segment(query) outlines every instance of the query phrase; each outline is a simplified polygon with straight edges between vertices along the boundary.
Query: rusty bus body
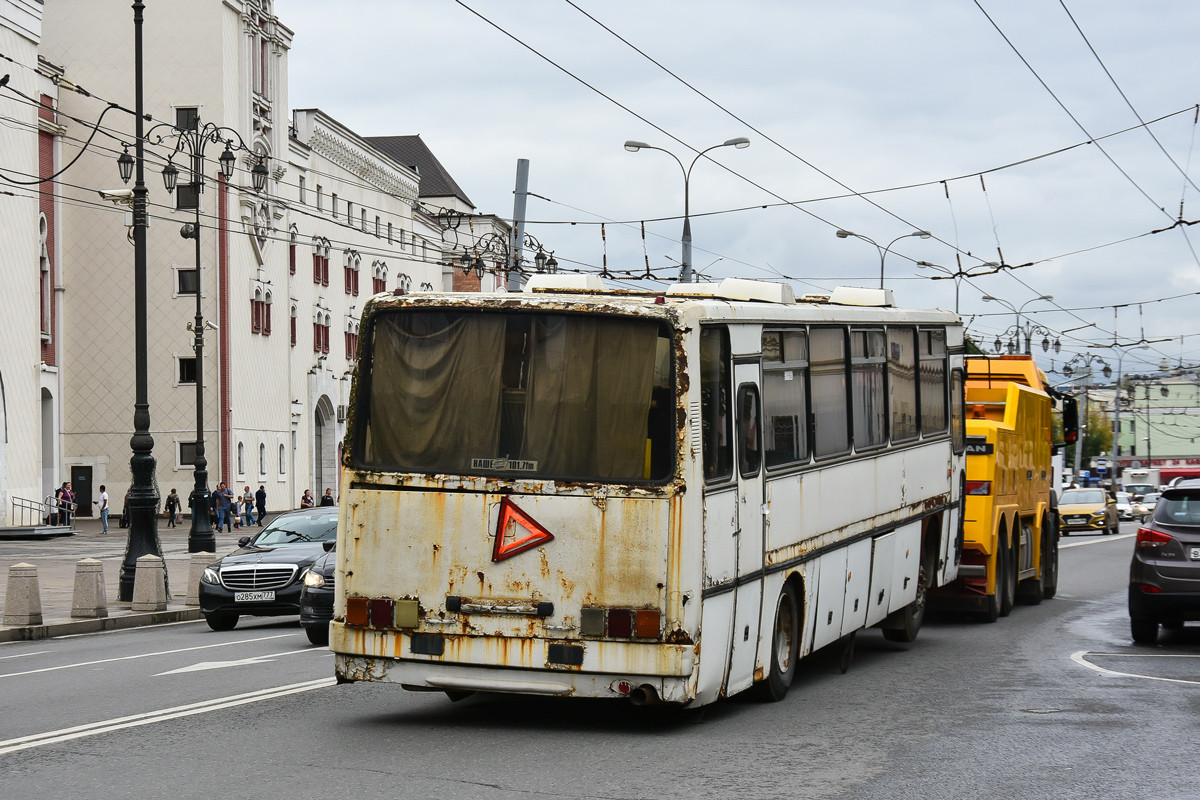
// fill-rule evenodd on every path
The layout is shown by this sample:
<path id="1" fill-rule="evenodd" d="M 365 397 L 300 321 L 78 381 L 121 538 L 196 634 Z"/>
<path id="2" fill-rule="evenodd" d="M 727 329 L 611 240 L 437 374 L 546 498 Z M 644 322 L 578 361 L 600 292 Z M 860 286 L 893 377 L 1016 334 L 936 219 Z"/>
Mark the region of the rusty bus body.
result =
<path id="1" fill-rule="evenodd" d="M 412 689 L 459 695 L 486 691 L 704 704 L 756 685 L 767 697 L 782 698 L 799 658 L 868 626 L 883 626 L 888 637 L 911 642 L 921 621 L 925 589 L 954 579 L 960 553 L 962 327 L 953 314 L 792 298 L 789 286 L 729 279 L 721 284 L 684 285 L 666 295 L 543 288 L 518 294 L 426 294 L 373 297 L 366 306 L 346 442 L 337 548 L 336 599 L 330 640 L 340 681 L 388 681 Z M 527 441 L 548 414 L 531 412 L 536 381 L 554 382 L 535 352 L 513 368 L 511 355 L 536 349 L 534 328 L 562 329 L 596 317 L 656 331 L 654 380 L 647 421 L 633 418 L 585 444 L 600 453 L 611 439 L 646 436 L 645 459 L 636 478 L 592 479 L 576 474 L 545 474 L 556 454 L 478 451 L 453 470 L 384 469 L 387 448 L 405 452 L 394 463 L 418 463 L 431 445 L 403 425 L 391 427 L 393 408 L 418 405 L 420 390 L 390 384 L 382 363 L 407 371 L 426 333 L 450 341 L 452 326 L 489 325 L 505 316 L 500 401 L 467 397 L 471 390 L 426 400 L 479 406 L 449 410 L 428 402 L 405 423 L 450 414 L 468 427 L 520 419 Z M 572 379 L 637 383 L 637 375 L 601 375 L 602 368 L 560 362 Z M 809 398 L 814 384 L 821 397 L 841 391 L 842 418 Z M 808 360 L 811 346 L 842 348 L 842 359 Z M 418 376 L 443 369 L 445 348 L 421 365 Z M 391 324 L 404 343 L 399 356 L 381 331 Z M 850 432 L 860 411 L 873 438 Z M 527 405 L 510 414 L 511 394 L 520 391 Z M 621 345 L 635 362 L 643 345 Z M 487 373 L 486 358 L 470 367 Z"/>

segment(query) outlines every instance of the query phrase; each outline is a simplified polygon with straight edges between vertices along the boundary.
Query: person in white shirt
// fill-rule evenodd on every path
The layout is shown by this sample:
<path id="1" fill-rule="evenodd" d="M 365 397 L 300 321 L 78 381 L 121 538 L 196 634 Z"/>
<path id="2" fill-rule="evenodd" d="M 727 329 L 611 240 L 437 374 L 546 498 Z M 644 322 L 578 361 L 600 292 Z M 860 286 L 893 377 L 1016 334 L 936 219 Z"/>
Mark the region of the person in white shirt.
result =
<path id="1" fill-rule="evenodd" d="M 107 535 L 108 531 L 109 503 L 109 498 L 104 484 L 99 487 L 100 491 L 99 500 L 93 502 L 98 505 L 101 520 L 103 524 L 103 528 L 102 533 Z"/>

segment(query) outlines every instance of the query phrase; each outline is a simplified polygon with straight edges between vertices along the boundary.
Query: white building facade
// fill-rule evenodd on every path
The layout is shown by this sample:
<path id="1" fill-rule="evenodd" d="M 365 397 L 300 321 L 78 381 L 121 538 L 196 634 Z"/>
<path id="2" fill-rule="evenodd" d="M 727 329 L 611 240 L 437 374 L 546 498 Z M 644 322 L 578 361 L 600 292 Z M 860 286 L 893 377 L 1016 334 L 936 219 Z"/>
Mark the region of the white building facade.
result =
<path id="1" fill-rule="evenodd" d="M 58 90 L 53 80 L 59 73 L 53 65 L 38 61 L 42 29 L 42 3 L 29 0 L 0 0 L 0 51 L 10 59 L 3 63 L 4 86 L 0 93 L 0 161 L 0 242 L 0 275 L 5 291 L 0 330 L 5 346 L 0 349 L 0 524 L 39 524 L 44 521 L 31 508 L 64 481 L 62 460 L 60 299 L 62 294 L 60 225 L 62 207 L 53 176 L 60 164 L 62 128 L 56 110 Z"/>
<path id="2" fill-rule="evenodd" d="M 159 0 L 145 9 L 145 108 L 156 119 L 185 126 L 210 123 L 232 129 L 251 152 L 238 152 L 236 172 L 227 182 L 218 176 L 217 159 L 225 145 L 208 144 L 200 191 L 200 262 L 198 275 L 194 242 L 180 237 L 181 226 L 196 221 L 195 192 L 187 188 L 191 161 L 176 155 L 180 189 L 168 195 L 160 174 L 172 149 L 151 134 L 145 153 L 151 216 L 148 242 L 149 402 L 160 497 L 173 488 L 186 497 L 192 489 L 196 422 L 196 368 L 192 330 L 198 277 L 204 318 L 217 328 L 205 334 L 203 373 L 205 446 L 210 489 L 223 479 L 235 489 L 265 487 L 271 511 L 297 507 L 302 491 L 337 490 L 339 456 L 362 307 L 373 292 L 443 288 L 442 234 L 434 217 L 419 210 L 419 172 L 392 159 L 318 109 L 288 113 L 287 59 L 294 34 L 275 17 L 271 0 Z M 121 186 L 116 165 L 122 142 L 110 139 L 95 145 L 70 169 L 63 223 L 63 259 L 68 288 L 64 298 L 64 464 L 82 492 L 104 483 L 117 499 L 128 489 L 134 391 L 132 258 L 123 209 L 97 200 L 97 190 Z M 44 52 L 95 97 L 71 94 L 62 101 L 74 117 L 94 121 L 107 100 L 133 107 L 132 15 L 127 3 L 110 0 L 56 0 L 46 8 Z M 270 177 L 265 192 L 253 192 L 250 169 L 265 155 Z M 109 114 L 103 122 L 132 142 L 133 121 L 128 114 Z M 63 159 L 75 157 L 86 129 L 64 143 Z"/>

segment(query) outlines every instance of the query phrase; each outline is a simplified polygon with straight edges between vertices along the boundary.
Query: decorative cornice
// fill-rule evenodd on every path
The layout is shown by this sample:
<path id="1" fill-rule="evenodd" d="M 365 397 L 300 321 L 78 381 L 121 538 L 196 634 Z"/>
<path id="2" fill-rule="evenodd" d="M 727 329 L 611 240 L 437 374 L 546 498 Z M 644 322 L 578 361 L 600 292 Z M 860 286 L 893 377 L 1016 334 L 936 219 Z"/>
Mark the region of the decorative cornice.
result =
<path id="1" fill-rule="evenodd" d="M 417 183 L 405 179 L 395 171 L 387 168 L 378 158 L 325 128 L 317 126 L 307 142 L 312 151 L 324 157 L 363 180 L 390 194 L 411 204 L 416 204 L 418 193 Z"/>

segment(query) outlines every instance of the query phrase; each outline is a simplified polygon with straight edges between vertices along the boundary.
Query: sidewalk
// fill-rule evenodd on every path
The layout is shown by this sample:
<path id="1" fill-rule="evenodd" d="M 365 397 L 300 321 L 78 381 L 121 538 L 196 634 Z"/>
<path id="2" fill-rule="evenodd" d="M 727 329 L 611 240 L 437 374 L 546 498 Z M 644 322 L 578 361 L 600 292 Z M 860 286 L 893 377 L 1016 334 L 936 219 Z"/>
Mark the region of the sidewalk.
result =
<path id="1" fill-rule="evenodd" d="M 102 533 L 99 519 L 81 518 L 74 523 L 78 535 L 37 540 L 0 540 L 0 612 L 3 608 L 10 566 L 23 562 L 37 566 L 43 624 L 34 626 L 12 626 L 0 624 L 0 642 L 36 639 L 181 621 L 201 619 L 199 607 L 185 605 L 190 560 L 186 545 L 190 521 L 185 518 L 180 526 L 168 529 L 165 518 L 159 520 L 158 532 L 166 566 L 168 586 L 168 609 L 160 612 L 133 612 L 132 603 L 119 603 L 117 596 L 128 531 L 119 527 L 115 515 L 110 521 L 108 535 Z M 108 605 L 108 618 L 71 618 L 76 563 L 85 557 L 102 561 Z M 239 537 L 256 532 L 257 528 L 216 535 L 218 557 L 234 551 Z"/>

